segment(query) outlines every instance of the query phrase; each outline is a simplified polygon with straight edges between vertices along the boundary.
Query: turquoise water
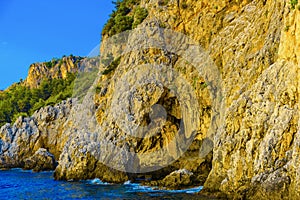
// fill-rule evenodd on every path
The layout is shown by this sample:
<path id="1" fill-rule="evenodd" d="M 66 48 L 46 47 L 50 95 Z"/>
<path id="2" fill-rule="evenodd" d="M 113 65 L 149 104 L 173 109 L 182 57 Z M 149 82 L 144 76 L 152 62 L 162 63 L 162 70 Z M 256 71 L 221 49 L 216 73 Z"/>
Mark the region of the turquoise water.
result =
<path id="1" fill-rule="evenodd" d="M 54 181 L 52 172 L 33 173 L 30 171 L 26 171 L 18 169 L 13 169 L 15 170 L 0 171 L 0 199 L 144 199 L 142 200 L 151 199 L 197 199 L 201 198 L 194 193 L 200 191 L 202 187 L 192 188 L 193 189 L 168 191 L 162 190 L 155 190 L 152 188 L 129 183 L 119 184 L 120 185 L 103 183 L 98 179 L 87 181 L 74 182 L 58 181 Z"/>

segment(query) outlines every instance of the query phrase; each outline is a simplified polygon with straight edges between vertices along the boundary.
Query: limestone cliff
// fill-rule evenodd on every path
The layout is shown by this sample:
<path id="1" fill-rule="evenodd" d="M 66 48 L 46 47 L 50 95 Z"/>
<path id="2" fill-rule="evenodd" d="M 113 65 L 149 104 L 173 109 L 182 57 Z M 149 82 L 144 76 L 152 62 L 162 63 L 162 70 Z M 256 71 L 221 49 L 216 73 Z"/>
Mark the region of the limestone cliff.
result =
<path id="1" fill-rule="evenodd" d="M 65 124 L 72 107 L 73 103 L 72 99 L 62 102 L 55 106 L 47 106 L 34 113 L 32 117 L 29 118 L 19 117 L 17 121 L 13 124 L 7 124 L 0 128 L 0 168 L 19 168 L 36 169 L 36 171 L 47 170 L 51 170 L 55 169 L 57 161 L 67 138 L 62 135 L 64 130 Z M 45 159 L 49 156 L 47 163 L 40 159 Z"/>
<path id="2" fill-rule="evenodd" d="M 77 82 L 72 79 L 68 80 L 69 72 L 74 78 L 79 73 L 93 74 L 90 71 L 96 66 L 98 61 L 97 57 L 93 58 L 87 58 L 70 56 L 65 58 L 65 56 L 61 59 L 54 59 L 50 62 L 38 63 L 32 64 L 29 69 L 28 76 L 24 82 L 14 84 L 24 87 L 21 88 L 34 95 L 34 91 L 38 91 L 40 83 L 46 80 L 53 79 L 57 80 L 56 84 L 65 80 L 65 86 L 57 84 L 54 87 L 57 93 L 63 93 L 60 98 L 56 99 L 57 104 L 51 103 L 46 105 L 52 105 L 34 109 L 36 110 L 31 117 L 20 116 L 14 123 L 7 123 L 0 128 L 0 168 L 19 168 L 32 169 L 36 171 L 49 170 L 55 170 L 62 150 L 68 138 L 65 132 L 68 126 L 68 118 L 73 107 L 76 103 L 75 99 L 62 100 L 69 96 L 64 93 L 72 92 L 74 97 L 79 97 L 79 93 L 84 94 L 82 87 L 90 87 L 91 81 L 78 77 Z M 52 86 L 47 82 L 46 86 L 41 90 L 40 97 L 44 94 L 49 95 Z M 8 101 L 5 96 L 3 98 L 2 107 L 9 106 L 4 103 Z M 13 88 L 11 85 L 5 92 L 9 94 Z M 17 93 L 12 95 L 16 98 L 20 98 Z M 31 96 L 27 96 L 28 101 L 32 101 Z M 64 90 L 67 86 L 69 90 Z M 81 81 L 79 85 L 78 80 Z M 73 84 L 75 88 L 73 90 Z"/>
<path id="3" fill-rule="evenodd" d="M 299 189 L 298 165 L 299 103 L 299 58 L 300 53 L 299 38 L 299 19 L 300 13 L 298 9 L 292 9 L 289 1 L 178 1 L 164 6 L 161 13 L 155 9 L 155 2 L 146 4 L 150 10 L 149 15 L 155 17 L 167 26 L 175 30 L 183 32 L 197 41 L 207 50 L 222 74 L 225 105 L 225 119 L 214 136 L 214 143 L 212 169 L 204 187 L 206 191 L 214 192 L 219 191 L 226 193 L 229 197 L 242 198 L 275 199 L 299 199 Z"/>
<path id="4" fill-rule="evenodd" d="M 56 148 L 52 148 L 52 142 L 37 146 L 30 154 L 32 161 L 42 150 L 36 151 L 40 148 L 48 149 L 60 161 L 55 173 L 55 179 L 70 180 L 96 178 L 111 182 L 135 181 L 144 178 L 144 184 L 173 188 L 187 187 L 195 185 L 204 184 L 203 194 L 212 194 L 235 199 L 300 199 L 299 159 L 300 155 L 299 119 L 300 17 L 299 5 L 292 6 L 289 0 L 229 0 L 213 1 L 171 0 L 167 1 L 141 0 L 138 6 L 147 9 L 148 16 L 136 29 L 115 37 L 105 37 L 101 47 L 102 60 L 99 77 L 95 81 L 95 85 L 80 102 L 68 113 L 68 119 L 51 123 L 54 131 L 64 123 L 61 134 L 54 132 Z M 33 126 L 28 132 L 26 128 L 32 122 L 24 123 L 22 118 L 12 128 L 8 125 L 1 129 L 1 151 L 8 154 L 22 144 L 9 146 L 23 134 L 28 135 L 36 142 L 39 134 L 28 134 L 46 128 L 41 133 L 49 131 L 49 124 Z M 17 158 L 8 161 L 2 159 L 2 163 L 16 162 Z"/>
<path id="5" fill-rule="evenodd" d="M 28 75 L 24 82 L 25 85 L 31 88 L 35 88 L 39 86 L 42 80 L 46 78 L 51 79 L 56 78 L 60 78 L 64 79 L 66 78 L 68 73 L 74 73 L 78 70 L 80 61 L 84 59 L 81 57 L 72 56 L 68 56 L 68 57 L 64 56 L 63 58 L 59 59 L 52 59 L 52 61 L 32 64 L 29 69 Z"/>
<path id="6" fill-rule="evenodd" d="M 277 199 L 285 198 L 298 199 L 298 162 L 299 104 L 299 9 L 293 9 L 289 1 L 275 1 L 271 0 L 257 1 L 187 1 L 141 1 L 140 6 L 147 8 L 149 14 L 146 20 L 138 27 L 145 31 L 147 27 L 169 28 L 187 35 L 195 41 L 206 51 L 221 73 L 223 100 L 225 107 L 222 120 L 217 123 L 217 128 L 213 135 L 213 152 L 212 169 L 205 183 L 204 192 L 223 193 L 228 197 L 239 198 L 267 198 Z M 154 105 L 160 103 L 166 110 L 166 124 L 157 136 L 140 140 L 129 136 L 114 115 L 107 112 L 114 103 L 115 94 L 118 81 L 125 74 L 135 69 L 137 65 L 153 63 L 172 65 L 173 69 L 177 69 L 188 83 L 196 79 L 195 91 L 199 104 L 199 110 L 202 115 L 189 126 L 196 125 L 197 133 L 195 141 L 206 138 L 214 99 L 210 99 L 211 88 L 201 87 L 207 78 L 195 75 L 195 68 L 189 65 L 179 56 L 165 50 L 150 46 L 146 49 L 136 49 L 123 55 L 116 66 L 109 66 L 99 81 L 101 92 L 95 99 L 97 109 L 97 123 L 101 124 L 101 140 L 118 146 L 120 154 L 110 161 L 120 170 L 128 170 L 128 166 L 138 170 L 159 161 L 159 157 L 147 157 L 148 153 L 163 148 L 179 129 L 178 121 L 185 114 L 179 111 L 179 100 L 175 98 L 171 91 L 158 84 L 152 82 L 151 72 L 141 71 L 133 77 L 128 77 L 129 85 L 143 77 L 146 84 L 136 89 L 130 101 L 126 93 L 117 96 L 118 104 L 131 106 L 128 115 L 119 115 L 120 119 L 128 118 L 136 124 L 147 124 L 147 118 L 142 118 L 155 109 Z M 83 151 L 77 145 L 87 143 L 89 139 L 82 137 L 71 142 L 74 146 L 66 147 L 61 157 L 61 161 L 56 173 L 57 178 L 72 178 L 77 176 L 72 172 L 94 168 L 96 172 L 101 166 L 94 164 L 86 168 L 82 166 L 77 158 L 82 156 L 85 161 L 86 153 L 79 152 L 92 152 L 95 147 L 82 145 Z M 166 159 L 177 157 L 182 149 L 175 145 L 172 150 L 167 148 L 162 154 L 171 156 Z M 128 44 L 136 44 L 143 32 L 133 32 L 127 37 Z M 132 166 L 132 162 L 125 162 L 133 155 L 127 152 L 134 152 L 138 166 Z M 116 154 L 105 151 L 89 154 L 103 157 Z M 113 55 L 118 55 L 118 49 L 111 49 Z M 181 162 L 180 167 L 187 167 L 189 163 Z M 185 102 L 186 107 L 195 106 L 190 102 Z M 199 167 L 202 163 L 195 161 L 194 166 Z M 68 162 L 67 155 L 73 155 Z M 160 176 L 167 176 L 166 171 Z M 106 48 L 102 46 L 102 54 Z M 121 106 L 118 111 L 123 113 Z M 124 151 L 127 147 L 131 151 Z M 169 164 L 172 169 L 177 168 Z"/>

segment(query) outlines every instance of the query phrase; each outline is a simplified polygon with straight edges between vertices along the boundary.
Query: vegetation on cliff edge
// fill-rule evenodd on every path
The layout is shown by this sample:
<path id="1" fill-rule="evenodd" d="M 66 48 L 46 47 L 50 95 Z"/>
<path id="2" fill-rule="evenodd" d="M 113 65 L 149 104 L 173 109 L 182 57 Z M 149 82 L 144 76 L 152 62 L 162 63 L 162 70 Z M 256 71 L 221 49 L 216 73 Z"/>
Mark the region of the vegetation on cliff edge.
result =
<path id="1" fill-rule="evenodd" d="M 115 9 L 111 15 L 110 14 L 110 18 L 105 25 L 103 29 L 102 34 L 104 36 L 112 36 L 127 30 L 130 30 L 137 27 L 148 15 L 148 11 L 146 9 L 139 6 L 140 0 L 117 0 L 116 2 L 112 2 L 115 4 Z"/>
<path id="2" fill-rule="evenodd" d="M 39 87 L 31 89 L 20 82 L 13 85 L 8 89 L 0 93 L 0 127 L 6 123 L 11 123 L 15 121 L 19 116 L 29 116 L 42 107 L 49 105 L 53 105 L 72 96 L 74 82 L 76 75 L 69 73 L 66 79 L 44 79 L 41 83 Z"/>

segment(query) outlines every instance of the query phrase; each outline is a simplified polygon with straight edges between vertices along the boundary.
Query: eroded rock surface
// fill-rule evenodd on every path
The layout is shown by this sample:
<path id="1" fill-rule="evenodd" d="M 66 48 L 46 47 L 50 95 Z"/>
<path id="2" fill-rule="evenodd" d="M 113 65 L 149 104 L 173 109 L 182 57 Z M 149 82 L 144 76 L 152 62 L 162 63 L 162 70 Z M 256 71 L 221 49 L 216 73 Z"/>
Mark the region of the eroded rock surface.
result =
<path id="1" fill-rule="evenodd" d="M 166 188 L 179 189 L 183 187 L 193 186 L 193 173 L 185 169 L 181 169 L 173 172 L 166 176 L 164 179 L 156 181 L 151 181 L 151 182 L 147 184 L 153 186 L 158 186 L 161 188 Z"/>
<path id="2" fill-rule="evenodd" d="M 50 154 L 46 156 L 42 154 L 45 149 L 54 156 L 55 160 L 57 161 L 64 145 L 67 139 L 62 135 L 65 125 L 68 116 L 73 104 L 73 100 L 70 99 L 55 106 L 49 106 L 42 108 L 34 113 L 32 117 L 28 118 L 20 117 L 13 125 L 7 124 L 0 129 L 0 168 L 35 168 L 43 170 L 44 166 L 35 166 L 32 164 L 28 164 L 27 159 L 34 161 L 35 163 L 42 164 L 40 158 L 50 163 L 49 156 Z"/>
<path id="3" fill-rule="evenodd" d="M 137 34 L 131 34 L 128 40 L 131 44 L 137 44 L 142 41 L 139 37 L 146 31 L 145 27 L 166 27 L 186 34 L 199 43 L 214 62 L 221 74 L 222 80 L 223 101 L 225 105 L 223 121 L 216 123 L 217 129 L 214 133 L 214 142 L 212 168 L 207 179 L 205 177 L 204 192 L 213 193 L 222 193 L 231 198 L 240 198 L 279 199 L 283 198 L 298 199 L 298 166 L 299 100 L 299 11 L 291 9 L 289 1 L 254 1 L 170 1 L 166 4 L 155 1 L 142 1 L 141 6 L 145 6 L 149 12 L 148 18 L 139 27 L 142 31 Z M 172 92 L 160 85 L 152 82 L 151 75 L 146 70 L 136 67 L 145 64 L 164 64 L 178 70 L 185 80 L 191 83 L 195 80 L 201 85 L 195 86 L 196 96 L 199 102 L 199 110 L 202 114 L 195 123 L 199 129 L 196 138 L 200 141 L 207 137 L 207 130 L 211 122 L 214 107 L 211 88 L 202 88 L 201 84 L 205 83 L 206 78 L 198 75 L 196 69 L 185 63 L 183 58 L 171 52 L 159 50 L 156 46 L 141 50 L 136 49 L 123 55 L 118 66 L 107 71 L 99 80 L 100 91 L 95 100 L 97 107 L 97 122 L 101 125 L 101 132 L 106 136 L 99 140 L 105 141 L 113 147 L 114 151 L 100 151 L 96 157 L 111 155 L 117 155 L 112 161 L 117 168 L 121 169 L 146 167 L 142 163 L 152 164 L 158 161 L 159 154 L 148 157 L 144 153 L 158 150 L 173 137 L 179 126 L 175 119 L 182 119 L 182 112 L 178 110 L 178 99 L 172 98 Z M 113 97 L 117 97 L 119 105 L 128 105 L 130 112 L 125 115 L 121 115 L 120 119 L 130 119 L 135 125 L 147 124 L 144 116 L 151 113 L 155 104 L 160 103 L 166 108 L 166 125 L 156 137 L 139 140 L 129 137 L 122 126 L 122 122 L 115 119 L 119 115 L 114 115 L 107 112 L 114 103 Z M 127 71 L 132 73 L 132 77 L 126 80 L 130 85 L 141 77 L 145 77 L 147 83 L 131 92 L 132 98 L 128 100 L 126 92 L 118 96 L 112 96 L 119 89 L 118 80 L 125 76 Z M 64 159 L 57 171 L 57 175 L 68 173 L 69 169 L 76 171 L 76 163 Z M 74 141 L 74 148 L 65 149 L 63 159 L 77 151 L 78 144 L 82 139 Z M 175 146 L 173 149 L 167 149 L 163 155 L 176 156 L 180 149 Z M 163 172 L 160 181 L 169 174 L 173 165 L 169 164 L 170 169 Z M 138 156 L 134 162 L 130 162 L 131 151 Z M 117 56 L 118 48 L 111 50 Z M 120 114 L 128 108 L 119 108 Z M 112 153 L 119 150 L 120 154 Z M 134 69 L 142 70 L 137 73 Z M 155 36 L 154 31 L 149 34 Z M 105 46 L 100 49 L 104 52 Z M 131 165 L 138 162 L 137 166 Z M 116 144 L 120 149 L 114 147 Z"/>
<path id="4" fill-rule="evenodd" d="M 81 57 L 70 56 L 66 57 L 66 56 L 59 60 L 53 59 L 53 60 L 49 62 L 39 63 L 35 63 L 30 66 L 27 78 L 25 79 L 24 84 L 25 85 L 31 88 L 35 88 L 39 86 L 41 82 L 45 79 L 50 79 L 59 78 L 66 79 L 68 75 L 68 73 L 75 73 L 77 72 L 81 62 L 84 59 Z"/>
<path id="5" fill-rule="evenodd" d="M 110 49 L 117 62 L 109 66 L 101 66 L 102 75 L 97 81 L 96 94 L 91 92 L 68 114 L 69 118 L 57 113 L 53 107 L 44 108 L 46 112 L 37 112 L 35 118 L 19 119 L 14 126 L 6 125 L 1 128 L 0 152 L 2 167 L 14 167 L 23 166 L 22 162 L 33 155 L 40 148 L 45 148 L 60 161 L 55 173 L 55 178 L 67 180 L 98 178 L 104 181 L 121 183 L 130 180 L 136 180 L 139 176 L 131 172 L 140 172 L 143 177 L 152 181 L 152 185 L 178 188 L 195 184 L 205 184 L 202 193 L 215 194 L 234 199 L 300 199 L 300 193 L 299 107 L 300 55 L 300 13 L 298 9 L 292 9 L 289 0 L 273 0 L 171 1 L 166 2 L 152 0 L 141 1 L 140 6 L 147 8 L 149 15 L 133 34 L 129 34 L 125 42 L 133 51 L 126 52 L 123 46 Z M 198 66 L 194 66 L 183 56 L 171 50 L 165 42 L 160 46 L 149 46 L 143 49 L 133 49 L 143 43 L 146 35 L 159 39 L 167 33 L 160 28 L 167 28 L 187 35 L 201 47 L 206 54 L 192 56 L 193 60 L 203 61 L 208 72 L 211 68 L 205 57 L 210 57 L 217 69 L 219 75 L 209 81 L 206 73 L 199 74 Z M 169 75 L 175 83 L 176 89 L 155 80 L 153 72 L 160 71 L 162 75 Z M 219 114 L 215 103 L 218 89 L 222 92 L 221 98 L 224 108 Z M 215 81 L 221 77 L 221 87 L 215 89 Z M 104 42 L 100 53 L 105 54 L 106 47 Z M 176 173 L 181 169 L 187 169 L 189 173 Z M 181 146 L 182 142 L 190 143 L 186 149 Z M 202 149 L 203 143 L 213 149 Z M 181 74 L 174 77 L 170 71 Z M 125 51 L 120 57 L 119 51 Z M 171 40 L 172 45 L 177 40 Z M 165 68 L 157 66 L 169 66 Z M 213 127 L 213 133 L 209 127 Z"/>
<path id="6" fill-rule="evenodd" d="M 55 160 L 54 156 L 45 149 L 44 148 L 40 148 L 39 150 L 35 152 L 35 153 L 32 157 L 25 159 L 24 164 L 24 169 L 32 169 L 37 172 L 44 171 L 54 170 L 55 169 L 57 165 L 57 161 Z"/>

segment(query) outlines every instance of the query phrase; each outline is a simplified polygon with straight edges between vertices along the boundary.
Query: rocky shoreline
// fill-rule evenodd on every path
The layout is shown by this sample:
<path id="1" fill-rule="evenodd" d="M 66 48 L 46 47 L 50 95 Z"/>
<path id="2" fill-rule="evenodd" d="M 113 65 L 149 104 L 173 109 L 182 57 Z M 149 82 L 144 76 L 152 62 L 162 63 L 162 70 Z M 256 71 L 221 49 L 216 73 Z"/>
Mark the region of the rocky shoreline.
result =
<path id="1" fill-rule="evenodd" d="M 7 124 L 0 128 L 1 137 L 0 135 L 0 168 L 14 168 L 35 169 L 36 171 L 53 170 L 56 168 L 59 157 L 66 139 L 62 137 L 63 128 L 72 107 L 73 100 L 69 99 L 60 103 L 55 106 L 47 106 L 34 113 L 33 116 L 28 118 L 24 117 L 19 117 L 13 125 Z"/>
<path id="2" fill-rule="evenodd" d="M 137 5 L 146 8 L 149 16 L 134 30 L 111 40 L 121 45 L 114 47 L 106 35 L 101 47 L 101 53 L 107 61 L 109 56 L 115 58 L 111 63 L 102 63 L 100 67 L 101 76 L 96 79 L 96 87 L 81 100 L 69 99 L 59 104 L 42 108 L 28 118 L 20 117 L 13 125 L 7 124 L 0 128 L 0 168 L 24 168 L 38 171 L 55 169 L 54 178 L 60 180 L 77 180 L 98 178 L 104 182 L 123 183 L 128 180 L 162 188 L 177 189 L 194 186 L 205 185 L 200 194 L 233 199 L 300 199 L 299 159 L 300 155 L 299 119 L 300 43 L 300 11 L 292 8 L 289 1 L 270 0 L 210 1 L 186 1 L 184 7 L 179 1 L 166 3 L 149 0 L 141 2 Z M 194 55 L 189 49 L 195 50 L 199 54 Z M 174 88 L 169 83 L 171 79 L 174 83 Z M 201 64 L 202 70 L 200 74 L 198 68 Z M 152 36 L 151 40 L 147 41 L 147 36 Z M 185 40 L 187 34 L 191 40 Z M 210 78 L 212 71 L 216 75 Z M 164 81 L 158 82 L 157 77 Z M 171 39 L 172 45 L 167 43 Z M 190 41 L 197 41 L 195 45 Z"/>
<path id="3" fill-rule="evenodd" d="M 54 106 L 47 106 L 34 113 L 31 118 L 20 117 L 13 125 L 7 124 L 1 128 L 0 133 L 1 142 L 0 151 L 0 169 L 21 168 L 38 172 L 41 171 L 55 170 L 60 160 L 61 153 L 66 143 L 69 139 L 67 135 L 71 135 L 68 132 L 68 118 L 74 105 L 77 101 L 73 99 L 69 99 Z M 200 145 L 199 142 L 195 142 L 187 153 L 190 156 L 183 156 L 183 159 L 177 161 L 168 167 L 153 173 L 147 173 L 138 175 L 119 171 L 106 166 L 98 161 L 91 155 L 87 155 L 84 160 L 80 161 L 81 166 L 90 171 L 81 170 L 81 172 L 76 170 L 66 177 L 58 175 L 59 169 L 55 173 L 55 178 L 62 180 L 81 180 L 99 178 L 104 182 L 123 183 L 130 180 L 133 182 L 141 182 L 146 185 L 157 186 L 170 189 L 178 189 L 190 187 L 197 185 L 203 185 L 206 177 L 210 171 L 212 155 L 206 160 L 198 161 L 196 160 Z M 184 169 L 180 169 L 187 163 L 191 166 L 187 167 L 194 172 Z M 203 178 L 198 177 L 205 171 L 206 175 L 202 174 Z M 187 159 L 193 159 L 193 161 L 187 161 Z M 93 170 L 90 170 L 93 164 Z"/>

